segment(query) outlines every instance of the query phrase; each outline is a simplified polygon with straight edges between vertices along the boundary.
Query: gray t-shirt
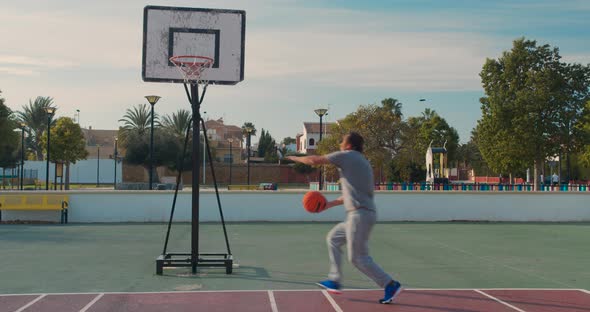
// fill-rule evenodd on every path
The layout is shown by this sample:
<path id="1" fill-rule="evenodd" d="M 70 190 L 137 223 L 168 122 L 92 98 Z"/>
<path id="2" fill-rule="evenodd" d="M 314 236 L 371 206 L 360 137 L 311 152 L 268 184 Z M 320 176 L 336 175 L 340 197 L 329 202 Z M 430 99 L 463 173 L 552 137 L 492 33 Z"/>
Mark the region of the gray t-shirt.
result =
<path id="1" fill-rule="evenodd" d="M 338 167 L 341 180 L 343 200 L 346 211 L 351 211 L 362 208 L 374 211 L 376 210 L 374 199 L 374 180 L 372 167 L 367 159 L 360 152 L 352 150 L 329 153 L 326 157 L 331 163 Z"/>

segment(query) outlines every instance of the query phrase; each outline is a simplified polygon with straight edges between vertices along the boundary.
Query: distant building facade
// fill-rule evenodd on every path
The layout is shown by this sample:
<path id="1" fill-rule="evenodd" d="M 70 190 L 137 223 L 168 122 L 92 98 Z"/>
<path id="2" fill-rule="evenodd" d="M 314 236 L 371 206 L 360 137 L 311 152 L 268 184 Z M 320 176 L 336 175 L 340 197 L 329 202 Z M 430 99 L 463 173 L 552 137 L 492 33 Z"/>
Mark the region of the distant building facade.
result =
<path id="1" fill-rule="evenodd" d="M 303 132 L 296 135 L 296 144 L 297 152 L 302 154 L 315 155 L 317 147 L 320 137 L 320 122 L 303 122 Z M 331 129 L 337 124 L 333 122 L 327 122 L 322 124 L 323 132 L 322 136 L 323 138 L 327 136 L 331 133 Z"/>

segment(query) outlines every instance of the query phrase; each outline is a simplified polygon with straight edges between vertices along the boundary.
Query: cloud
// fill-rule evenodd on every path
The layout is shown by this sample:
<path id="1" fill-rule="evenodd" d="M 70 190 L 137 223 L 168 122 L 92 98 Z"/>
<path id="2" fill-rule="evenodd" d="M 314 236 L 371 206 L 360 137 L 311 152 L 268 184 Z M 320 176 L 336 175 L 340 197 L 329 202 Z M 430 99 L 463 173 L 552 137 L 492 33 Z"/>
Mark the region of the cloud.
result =
<path id="1" fill-rule="evenodd" d="M 0 73 L 7 74 L 7 75 L 24 76 L 39 76 L 40 74 L 39 72 L 34 70 L 23 68 L 2 67 L 0 67 Z"/>
<path id="2" fill-rule="evenodd" d="M 71 61 L 57 59 L 39 58 L 25 56 L 13 55 L 0 55 L 0 65 L 9 65 L 30 66 L 50 68 L 54 68 L 73 67 L 79 65 Z"/>
<path id="3" fill-rule="evenodd" d="M 570 63 L 575 63 L 584 64 L 582 65 L 590 64 L 590 54 L 570 54 L 568 55 L 563 55 L 563 61 Z"/>
<path id="4" fill-rule="evenodd" d="M 415 90 L 470 90 L 481 89 L 478 74 L 485 59 L 490 40 L 475 35 L 465 34 L 431 33 L 409 33 L 397 32 L 373 34 L 357 33 L 325 33 L 319 32 L 263 32 L 250 35 L 247 47 L 247 71 L 250 78 L 265 79 L 275 77 L 289 77 L 333 85 L 348 86 L 388 87 Z"/>

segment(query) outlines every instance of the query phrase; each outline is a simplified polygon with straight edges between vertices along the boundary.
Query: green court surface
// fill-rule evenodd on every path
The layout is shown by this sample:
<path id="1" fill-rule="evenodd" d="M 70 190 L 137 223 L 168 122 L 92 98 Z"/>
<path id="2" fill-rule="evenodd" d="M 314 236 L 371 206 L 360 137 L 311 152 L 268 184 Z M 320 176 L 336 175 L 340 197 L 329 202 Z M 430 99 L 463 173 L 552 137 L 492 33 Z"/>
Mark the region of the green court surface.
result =
<path id="1" fill-rule="evenodd" d="M 189 274 L 189 269 L 168 269 L 162 277 L 155 274 L 155 259 L 162 252 L 166 224 L 136 224 L 0 225 L 0 294 L 33 293 L 202 290 L 313 289 L 315 282 L 326 277 L 328 262 L 325 235 L 335 223 L 231 223 L 227 225 L 232 252 L 239 265 L 231 275 L 226 275 L 224 269 L 203 268 L 195 275 Z M 379 223 L 373 232 L 371 243 L 371 256 L 396 278 L 410 288 L 575 288 L 590 289 L 590 223 L 413 223 Z M 201 224 L 201 252 L 225 252 L 221 224 Z M 168 251 L 190 252 L 190 224 L 174 224 Z M 344 266 L 344 288 L 377 288 L 374 284 L 346 262 Z"/>

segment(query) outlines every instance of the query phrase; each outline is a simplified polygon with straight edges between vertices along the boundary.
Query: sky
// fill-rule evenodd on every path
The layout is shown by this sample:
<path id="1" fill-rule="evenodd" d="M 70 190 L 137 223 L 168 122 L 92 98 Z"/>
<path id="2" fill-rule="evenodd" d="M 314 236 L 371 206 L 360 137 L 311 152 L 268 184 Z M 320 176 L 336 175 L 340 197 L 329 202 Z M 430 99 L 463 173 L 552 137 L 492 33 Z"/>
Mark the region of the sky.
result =
<path id="1" fill-rule="evenodd" d="M 213 85 L 208 89 L 202 108 L 207 118 L 223 118 L 225 123 L 240 126 L 245 122 L 252 122 L 259 131 L 264 127 L 278 142 L 287 136 L 294 137 L 303 130 L 303 122 L 320 122 L 313 109 L 329 108 L 325 121 L 332 122 L 352 113 L 361 105 L 378 104 L 385 98 L 394 98 L 403 103 L 404 117 L 418 116 L 427 108 L 434 110 L 459 132 L 461 143 L 466 143 L 481 114 L 479 98 L 484 96 L 479 74 L 486 58 L 496 58 L 511 48 L 513 40 L 522 37 L 559 48 L 564 61 L 590 64 L 590 0 L 545 1 L 415 0 L 352 1 L 322 0 L 175 1 L 111 0 L 91 1 L 57 0 L 0 0 L 0 89 L 7 105 L 15 111 L 38 96 L 51 96 L 58 109 L 57 116 L 74 117 L 76 110 L 80 110 L 80 125 L 97 129 L 116 129 L 127 108 L 147 102 L 144 95 L 156 94 L 162 97 L 155 107 L 157 113 L 163 115 L 190 108 L 181 84 L 145 82 L 141 80 L 143 20 L 143 8 L 147 5 L 233 9 L 246 10 L 245 80 L 234 86 Z"/>

